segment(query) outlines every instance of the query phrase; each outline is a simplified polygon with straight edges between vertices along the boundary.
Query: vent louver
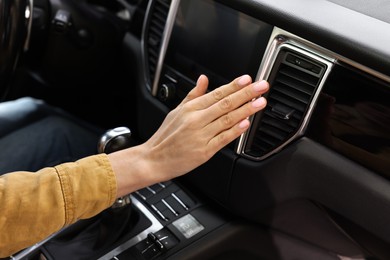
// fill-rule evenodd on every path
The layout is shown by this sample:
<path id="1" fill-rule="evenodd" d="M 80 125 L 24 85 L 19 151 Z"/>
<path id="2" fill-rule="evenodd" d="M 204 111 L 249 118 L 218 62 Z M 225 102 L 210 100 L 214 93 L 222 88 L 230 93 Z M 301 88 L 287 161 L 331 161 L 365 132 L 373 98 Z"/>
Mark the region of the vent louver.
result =
<path id="1" fill-rule="evenodd" d="M 153 82 L 155 75 L 157 64 L 161 46 L 163 34 L 169 11 L 171 0 L 156 0 L 150 9 L 148 27 L 147 25 L 146 31 L 145 44 L 147 64 L 147 70 L 149 73 L 149 85 Z"/>
<path id="2" fill-rule="evenodd" d="M 255 127 L 248 140 L 249 140 L 245 149 L 245 153 L 257 158 L 268 154 L 275 150 L 282 145 L 298 132 L 301 126 L 317 88 L 325 71 L 325 65 L 312 60 L 299 54 L 285 51 L 281 51 L 276 61 L 273 69 L 268 80 L 271 86 L 267 99 L 268 103 L 263 113 L 256 115 L 254 120 Z"/>

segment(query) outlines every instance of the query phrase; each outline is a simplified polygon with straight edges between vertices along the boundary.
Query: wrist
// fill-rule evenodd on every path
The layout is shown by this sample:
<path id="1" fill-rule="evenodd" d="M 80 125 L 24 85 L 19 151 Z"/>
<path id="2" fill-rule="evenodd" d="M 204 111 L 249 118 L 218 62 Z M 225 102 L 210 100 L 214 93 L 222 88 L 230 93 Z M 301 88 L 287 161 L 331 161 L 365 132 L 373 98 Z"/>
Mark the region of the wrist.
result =
<path id="1" fill-rule="evenodd" d="M 112 153 L 108 154 L 112 169 L 115 174 L 117 182 L 117 198 L 128 194 L 145 187 L 151 185 L 160 181 L 157 173 L 153 166 L 155 164 L 148 158 L 148 151 L 146 146 L 144 144 L 129 148 Z"/>

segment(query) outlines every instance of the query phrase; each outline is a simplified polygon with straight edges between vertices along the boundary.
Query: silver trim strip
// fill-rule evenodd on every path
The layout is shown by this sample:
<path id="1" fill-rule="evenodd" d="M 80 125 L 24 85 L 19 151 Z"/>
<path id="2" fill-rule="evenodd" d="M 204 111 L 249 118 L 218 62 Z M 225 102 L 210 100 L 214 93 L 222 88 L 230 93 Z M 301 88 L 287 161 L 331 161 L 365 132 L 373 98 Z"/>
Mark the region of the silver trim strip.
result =
<path id="1" fill-rule="evenodd" d="M 167 78 L 172 82 L 176 84 L 178 81 L 172 77 L 166 74 L 165 77 Z"/>
<path id="2" fill-rule="evenodd" d="M 146 197 L 142 195 L 139 191 L 136 191 L 134 192 L 144 200 L 146 200 Z"/>
<path id="3" fill-rule="evenodd" d="M 143 76 L 144 74 L 144 79 L 146 83 L 145 85 L 150 92 L 151 90 L 147 76 L 149 74 L 148 71 L 149 71 L 148 68 L 147 63 L 145 46 L 146 42 L 145 43 L 146 33 L 146 29 L 149 22 L 149 20 L 151 8 L 153 1 L 149 1 L 148 4 L 146 11 L 145 18 L 143 22 L 142 34 L 141 39 L 141 54 L 144 71 Z"/>
<path id="4" fill-rule="evenodd" d="M 336 63 L 342 66 L 344 65 L 339 62 L 340 61 L 341 61 L 361 71 L 373 76 L 374 77 L 384 81 L 390 83 L 390 76 L 388 76 L 372 69 L 363 65 L 353 61 L 349 59 L 342 56 L 338 56 Z"/>
<path id="5" fill-rule="evenodd" d="M 169 10 L 165 27 L 162 38 L 162 42 L 161 44 L 160 51 L 156 67 L 156 69 L 154 77 L 154 82 L 152 83 L 152 87 L 151 92 L 153 96 L 157 95 L 158 88 L 158 84 L 162 69 L 163 63 L 168 46 L 169 40 L 174 24 L 175 19 L 177 12 L 179 6 L 180 0 L 172 0 L 171 5 Z"/>
<path id="6" fill-rule="evenodd" d="M 133 196 L 131 194 L 132 203 L 152 222 L 151 226 L 140 233 L 126 242 L 122 244 L 108 253 L 97 259 L 100 260 L 109 260 L 123 252 L 134 245 L 147 238 L 147 234 L 153 232 L 153 233 L 158 231 L 163 228 L 163 226 L 145 206 L 137 199 Z"/>
<path id="7" fill-rule="evenodd" d="M 157 208 L 154 204 L 151 204 L 152 209 L 157 213 L 160 217 L 161 218 L 166 221 L 170 220 L 166 218 Z"/>
<path id="8" fill-rule="evenodd" d="M 274 35 L 275 29 L 274 27 L 274 30 L 272 34 L 261 63 L 256 77 L 256 81 L 259 80 L 268 79 L 270 73 L 272 69 L 272 67 L 277 56 L 277 52 L 276 50 L 278 45 L 279 45 L 284 41 L 284 37 L 277 37 Z M 236 149 L 236 153 L 241 155 L 244 150 L 244 147 L 246 144 L 249 134 L 252 129 L 252 125 L 254 118 L 255 114 L 249 117 L 250 124 L 251 122 L 251 127 L 241 135 L 237 144 Z"/>
<path id="9" fill-rule="evenodd" d="M 28 51 L 30 43 L 31 34 L 33 17 L 33 8 L 34 10 L 33 0 L 28 0 L 28 3 L 26 7 L 25 13 L 25 17 L 27 20 L 27 32 L 25 40 L 23 49 L 25 50 L 23 51 Z"/>
<path id="10" fill-rule="evenodd" d="M 174 23 L 180 0 L 172 0 L 168 14 L 167 19 L 163 33 L 161 46 L 160 47 L 160 51 L 156 67 L 154 82 L 151 82 L 152 86 L 149 86 L 149 80 L 147 76 L 149 74 L 144 72 L 144 79 L 147 84 L 146 85 L 147 89 L 152 92 L 153 97 L 157 95 L 157 89 L 158 79 L 156 83 L 156 81 L 160 76 L 163 62 L 171 33 Z M 144 70 L 145 72 L 149 72 L 147 61 L 146 48 L 145 50 L 146 41 L 146 37 L 147 33 L 146 30 L 150 21 L 150 12 L 152 11 L 152 7 L 156 0 L 152 1 L 149 1 L 146 12 L 145 18 L 143 24 L 142 34 L 141 39 L 141 54 Z"/>
<path id="11" fill-rule="evenodd" d="M 151 187 L 147 186 L 146 189 L 149 190 L 154 196 L 156 194 L 156 190 L 155 192 Z"/>
<path id="12" fill-rule="evenodd" d="M 253 129 L 251 128 L 240 136 L 236 149 L 236 153 L 240 154 L 245 157 L 255 160 L 262 160 L 278 152 L 289 143 L 302 135 L 306 128 L 321 90 L 335 62 L 335 59 L 327 55 L 320 50 L 320 47 L 316 48 L 313 48 L 307 44 L 303 44 L 296 39 L 287 36 L 286 33 L 278 28 L 275 28 L 270 38 L 270 41 L 265 53 L 262 64 L 260 66 L 256 80 L 263 79 L 267 80 L 269 77 L 277 57 L 281 49 L 287 48 L 303 54 L 326 65 L 327 67 L 313 97 L 312 101 L 309 105 L 308 111 L 305 116 L 301 125 L 293 136 L 272 151 L 260 157 L 256 157 L 245 153 L 245 149 L 248 140 L 249 134 Z M 249 119 L 252 124 L 255 116 L 255 115 L 252 115 Z"/>
<path id="13" fill-rule="evenodd" d="M 188 206 L 185 204 L 184 203 L 175 193 L 171 193 L 171 195 L 183 208 L 187 211 L 189 210 Z"/>
<path id="14" fill-rule="evenodd" d="M 163 199 L 161 199 L 161 200 L 166 207 L 176 216 L 180 215 L 173 209 L 169 203 L 168 203 Z"/>

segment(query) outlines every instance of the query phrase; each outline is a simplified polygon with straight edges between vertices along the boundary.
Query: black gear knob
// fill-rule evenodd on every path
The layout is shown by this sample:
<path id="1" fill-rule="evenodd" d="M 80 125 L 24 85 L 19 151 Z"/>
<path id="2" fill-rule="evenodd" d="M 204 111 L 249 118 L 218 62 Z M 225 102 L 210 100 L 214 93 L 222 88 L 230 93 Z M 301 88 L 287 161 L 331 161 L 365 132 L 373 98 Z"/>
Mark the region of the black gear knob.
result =
<path id="1" fill-rule="evenodd" d="M 98 144 L 98 152 L 101 153 L 110 153 L 127 148 L 131 146 L 132 146 L 131 132 L 129 128 L 125 127 L 121 126 L 123 127 L 117 127 L 109 130 L 101 136 L 101 137 Z"/>

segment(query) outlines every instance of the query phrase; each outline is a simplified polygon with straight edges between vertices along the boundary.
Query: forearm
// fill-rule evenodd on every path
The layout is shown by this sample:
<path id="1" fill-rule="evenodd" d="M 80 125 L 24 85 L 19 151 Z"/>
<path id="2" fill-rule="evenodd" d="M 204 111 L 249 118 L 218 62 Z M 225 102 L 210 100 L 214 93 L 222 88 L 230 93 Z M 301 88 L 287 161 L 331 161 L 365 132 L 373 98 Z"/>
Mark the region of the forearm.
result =
<path id="1" fill-rule="evenodd" d="M 35 173 L 27 172 L 16 172 L 4 175 L 0 179 L 0 257 L 5 257 L 17 251 L 40 241 L 65 226 L 74 222 L 78 219 L 87 218 L 97 214 L 112 204 L 116 197 L 116 179 L 105 154 L 85 158 L 77 162 L 63 164 L 53 168 L 45 168 Z"/>
<path id="2" fill-rule="evenodd" d="M 138 146 L 133 147 L 108 154 L 108 157 L 112 168 L 115 173 L 117 181 L 117 198 L 131 193 L 135 191 L 158 182 L 168 180 L 164 175 L 164 173 L 154 169 L 155 162 L 149 160 L 148 151 L 146 144 L 143 144 Z"/>

